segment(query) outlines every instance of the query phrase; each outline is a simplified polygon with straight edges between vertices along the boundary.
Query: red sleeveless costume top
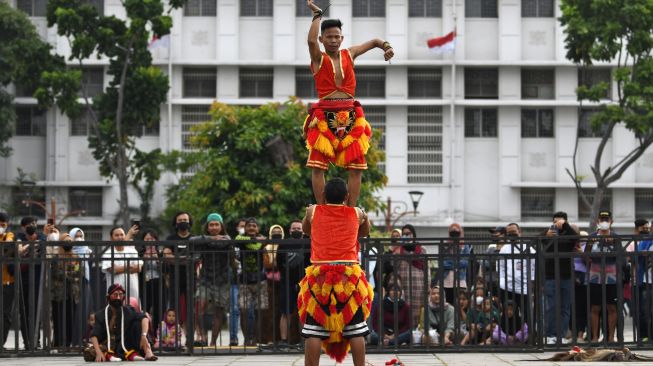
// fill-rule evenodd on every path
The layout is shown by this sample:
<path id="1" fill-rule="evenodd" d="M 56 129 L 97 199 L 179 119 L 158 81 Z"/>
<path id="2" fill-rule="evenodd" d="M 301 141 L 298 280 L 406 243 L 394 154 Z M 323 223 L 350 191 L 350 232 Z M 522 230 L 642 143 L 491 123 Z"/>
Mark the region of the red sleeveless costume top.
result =
<path id="1" fill-rule="evenodd" d="M 353 98 L 355 93 L 356 85 L 356 80 L 354 71 L 353 60 L 348 49 L 342 49 L 340 52 L 340 61 L 341 73 L 343 77 L 342 84 L 338 87 L 335 80 L 336 74 L 336 66 L 328 55 L 323 52 L 319 68 L 317 72 L 313 69 L 313 65 L 311 62 L 311 69 L 313 74 L 319 99 L 322 99 L 337 91 L 344 92 Z"/>
<path id="2" fill-rule="evenodd" d="M 344 262 L 358 262 L 359 245 L 358 240 L 359 221 L 358 214 L 355 208 L 350 207 L 343 205 L 316 205 L 313 213 L 313 217 L 311 225 L 311 262 L 316 263 L 335 262 L 339 261 Z"/>

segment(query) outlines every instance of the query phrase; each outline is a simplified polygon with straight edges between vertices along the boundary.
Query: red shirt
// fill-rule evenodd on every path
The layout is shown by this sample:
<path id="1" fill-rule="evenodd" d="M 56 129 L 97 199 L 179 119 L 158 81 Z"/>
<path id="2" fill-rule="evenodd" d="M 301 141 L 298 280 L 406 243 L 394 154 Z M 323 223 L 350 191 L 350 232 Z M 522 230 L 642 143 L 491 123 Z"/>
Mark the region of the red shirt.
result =
<path id="1" fill-rule="evenodd" d="M 341 261 L 344 262 L 358 262 L 359 243 L 358 242 L 359 218 L 356 209 L 343 205 L 325 205 L 316 205 L 313 214 L 311 226 L 311 263 L 321 263 Z"/>
<path id="2" fill-rule="evenodd" d="M 348 49 L 342 49 L 340 52 L 340 59 L 341 73 L 343 78 L 341 86 L 337 86 L 335 81 L 336 73 L 335 65 L 326 53 L 323 52 L 319 68 L 316 73 L 311 62 L 311 69 L 313 74 L 319 99 L 322 99 L 337 91 L 343 92 L 349 95 L 353 98 L 355 94 L 356 86 L 356 81 L 353 63 L 353 59 Z"/>

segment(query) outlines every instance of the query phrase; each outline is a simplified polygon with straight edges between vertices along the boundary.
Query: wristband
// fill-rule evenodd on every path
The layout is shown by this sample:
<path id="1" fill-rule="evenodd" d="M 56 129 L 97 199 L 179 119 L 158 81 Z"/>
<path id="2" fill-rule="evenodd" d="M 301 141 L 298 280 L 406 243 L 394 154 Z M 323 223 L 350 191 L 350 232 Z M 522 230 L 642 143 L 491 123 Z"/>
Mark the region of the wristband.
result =
<path id="1" fill-rule="evenodd" d="M 314 15 L 312 21 L 313 21 L 322 17 L 323 13 L 323 11 L 321 10 L 317 11 L 314 11 L 313 13 Z"/>
<path id="2" fill-rule="evenodd" d="M 142 333 L 142 336 L 147 337 L 147 333 Z"/>
<path id="3" fill-rule="evenodd" d="M 389 42 L 385 41 L 384 41 L 382 45 L 382 49 L 385 51 L 387 51 L 387 50 L 392 48 L 392 47 Z"/>

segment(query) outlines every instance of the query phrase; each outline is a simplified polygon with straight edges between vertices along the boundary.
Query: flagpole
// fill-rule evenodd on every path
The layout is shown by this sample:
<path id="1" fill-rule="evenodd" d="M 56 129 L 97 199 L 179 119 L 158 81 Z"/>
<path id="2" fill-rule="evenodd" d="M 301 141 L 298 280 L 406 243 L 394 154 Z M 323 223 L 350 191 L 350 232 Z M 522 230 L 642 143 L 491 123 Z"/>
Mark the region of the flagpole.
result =
<path id="1" fill-rule="evenodd" d="M 168 117 L 168 152 L 172 151 L 173 142 L 172 139 L 172 94 L 173 86 L 172 63 L 172 54 L 171 50 L 173 42 L 172 39 L 172 28 L 169 34 L 168 33 L 169 38 L 168 47 L 168 75 L 169 83 L 167 111 Z"/>
<path id="2" fill-rule="evenodd" d="M 449 171 L 449 199 L 448 218 L 452 220 L 454 219 L 454 176 L 455 172 L 454 165 L 454 158 L 456 137 L 455 122 L 455 110 L 456 88 L 456 47 L 455 42 L 452 55 L 451 74 L 451 83 L 450 87 L 451 89 L 449 126 L 450 136 Z M 457 41 L 457 26 L 456 3 L 454 0 L 452 9 L 454 25 L 454 42 Z"/>

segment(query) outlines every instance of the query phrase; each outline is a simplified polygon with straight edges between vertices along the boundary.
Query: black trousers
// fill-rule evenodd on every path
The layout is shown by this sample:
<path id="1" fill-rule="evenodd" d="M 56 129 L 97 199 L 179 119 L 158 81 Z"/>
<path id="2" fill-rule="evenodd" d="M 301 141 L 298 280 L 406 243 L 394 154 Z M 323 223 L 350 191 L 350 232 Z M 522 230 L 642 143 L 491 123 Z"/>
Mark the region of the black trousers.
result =
<path id="1" fill-rule="evenodd" d="M 35 265 L 25 270 L 21 270 L 20 275 L 20 279 L 21 285 L 19 302 L 16 307 L 20 312 L 20 327 L 22 339 L 26 349 L 34 349 L 37 347 L 32 342 L 35 337 L 36 327 L 35 322 L 37 318 L 37 306 L 40 293 L 41 269 L 41 265 Z M 32 296 L 32 301 L 29 300 Z"/>
<path id="2" fill-rule="evenodd" d="M 73 329 L 77 323 L 77 319 L 74 318 L 74 313 L 75 305 L 73 302 L 71 296 L 64 301 L 51 301 L 52 310 L 53 334 L 54 332 L 53 343 L 54 347 L 68 347 L 72 345 L 73 335 Z"/>
<path id="3" fill-rule="evenodd" d="M 2 285 L 2 297 L 3 295 L 2 304 L 2 335 L 0 347 L 4 346 L 8 336 L 12 321 L 12 311 L 14 299 L 14 290 L 15 292 L 14 284 Z"/>

